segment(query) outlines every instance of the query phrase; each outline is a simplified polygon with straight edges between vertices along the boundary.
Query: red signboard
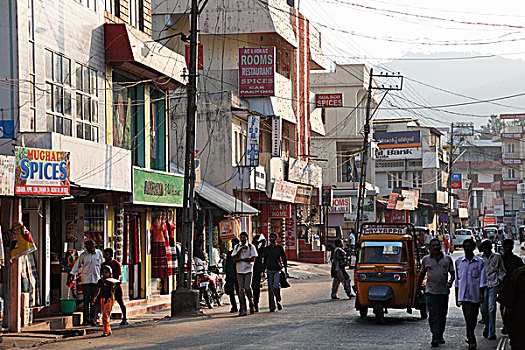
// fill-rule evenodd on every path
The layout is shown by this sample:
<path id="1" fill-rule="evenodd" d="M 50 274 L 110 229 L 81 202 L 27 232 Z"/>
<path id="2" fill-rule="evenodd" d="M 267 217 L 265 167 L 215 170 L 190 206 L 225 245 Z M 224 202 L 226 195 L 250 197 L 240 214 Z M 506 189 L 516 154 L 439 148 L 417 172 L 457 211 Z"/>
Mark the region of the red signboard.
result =
<path id="1" fill-rule="evenodd" d="M 496 224 L 494 223 L 496 223 L 496 219 L 493 217 L 485 217 L 484 219 L 483 217 L 483 221 L 484 225 Z"/>
<path id="2" fill-rule="evenodd" d="M 521 113 L 522 114 L 500 114 L 500 119 L 525 119 L 525 114 Z"/>
<path id="3" fill-rule="evenodd" d="M 203 45 L 198 45 L 198 51 L 197 49 L 198 54 L 197 61 L 197 70 L 202 70 L 204 69 L 203 58 Z M 185 58 L 187 66 L 188 68 L 189 64 L 190 48 L 190 47 L 188 44 L 185 48 Z"/>
<path id="4" fill-rule="evenodd" d="M 343 107 L 343 97 L 342 93 L 337 93 L 333 94 L 316 94 L 315 97 L 316 108 L 330 108 Z"/>
<path id="5" fill-rule="evenodd" d="M 391 210 L 393 211 L 386 211 L 385 214 L 385 222 L 390 223 L 406 223 L 407 221 L 407 211 Z"/>
<path id="6" fill-rule="evenodd" d="M 275 73 L 275 47 L 261 47 L 257 48 L 239 48 L 239 96 L 273 96 L 275 83 L 274 77 Z"/>
<path id="7" fill-rule="evenodd" d="M 282 204 L 277 203 L 273 204 L 269 204 L 268 207 L 268 216 L 271 218 L 290 218 L 291 216 L 291 206 L 288 204 Z"/>

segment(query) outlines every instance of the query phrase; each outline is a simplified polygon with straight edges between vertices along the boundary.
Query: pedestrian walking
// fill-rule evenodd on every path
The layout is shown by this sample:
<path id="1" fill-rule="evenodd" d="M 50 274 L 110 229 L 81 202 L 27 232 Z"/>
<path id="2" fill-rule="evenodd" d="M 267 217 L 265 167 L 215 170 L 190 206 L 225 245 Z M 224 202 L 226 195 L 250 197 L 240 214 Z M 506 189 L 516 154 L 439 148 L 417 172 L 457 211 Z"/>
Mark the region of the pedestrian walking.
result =
<path id="1" fill-rule="evenodd" d="M 269 237 L 270 243 L 264 250 L 264 267 L 266 268 L 268 281 L 268 291 L 270 312 L 274 312 L 277 306 L 277 310 L 282 310 L 282 301 L 280 291 L 280 274 L 283 273 L 282 270 L 284 267 L 284 273 L 287 275 L 287 260 L 284 249 L 281 245 L 277 244 L 277 235 L 272 232 Z"/>
<path id="2" fill-rule="evenodd" d="M 232 257 L 233 249 L 228 251 L 226 256 L 225 263 L 225 270 L 226 278 L 225 289 L 225 293 L 229 296 L 231 307 L 230 313 L 235 313 L 239 311 L 236 304 L 235 294 L 240 295 L 239 290 L 239 286 L 237 278 L 237 274 L 236 265 Z M 235 237 L 231 241 L 232 246 L 233 248 L 240 243 L 239 239 Z"/>
<path id="3" fill-rule="evenodd" d="M 107 336 L 111 335 L 110 321 L 111 313 L 114 302 L 114 298 L 116 286 L 120 284 L 120 281 L 112 278 L 112 268 L 108 265 L 104 265 L 101 269 L 102 278 L 98 280 L 96 285 L 97 289 L 92 301 L 91 302 L 93 306 L 100 299 L 100 303 L 102 312 L 103 336 Z"/>
<path id="4" fill-rule="evenodd" d="M 114 259 L 114 252 L 112 248 L 107 248 L 103 250 L 103 254 L 105 261 L 102 263 L 102 267 L 107 266 L 111 267 L 112 273 L 112 278 L 121 281 L 122 269 L 121 263 Z M 122 314 L 122 318 L 121 325 L 128 325 L 127 318 L 127 310 L 125 304 L 123 300 L 123 291 L 120 283 L 116 285 L 114 296 L 115 301 L 119 304 Z"/>
<path id="5" fill-rule="evenodd" d="M 464 255 L 455 261 L 455 293 L 456 305 L 462 308 L 463 313 L 466 324 L 466 329 L 467 341 L 469 345 L 469 349 L 477 349 L 477 343 L 474 331 L 476 326 L 480 303 L 483 302 L 485 288 L 487 284 L 483 259 L 474 255 L 475 242 L 471 239 L 465 239 L 463 243 Z"/>
<path id="6" fill-rule="evenodd" d="M 247 308 L 246 297 L 248 299 L 250 310 L 250 314 L 254 313 L 253 295 L 251 285 L 254 261 L 257 256 L 257 251 L 254 245 L 248 242 L 248 234 L 245 232 L 241 232 L 240 237 L 240 243 L 236 245 L 232 253 L 232 257 L 236 263 L 237 275 L 239 290 L 239 297 L 240 305 L 239 316 L 247 316 Z"/>
<path id="7" fill-rule="evenodd" d="M 261 286 L 262 274 L 264 273 L 263 254 L 266 243 L 265 237 L 262 235 L 255 235 L 252 240 L 252 244 L 256 247 L 258 256 L 255 258 L 253 270 L 252 286 L 254 305 L 254 311 L 259 313 L 259 306 Z"/>
<path id="8" fill-rule="evenodd" d="M 100 273 L 101 265 L 104 259 L 101 251 L 95 248 L 94 240 L 89 239 L 85 241 L 85 250 L 79 257 L 75 263 L 68 277 L 68 284 L 72 283 L 76 274 L 80 271 L 81 277 L 81 282 L 83 297 L 83 302 L 84 308 L 83 313 L 84 321 L 84 325 L 95 325 L 95 317 L 97 314 L 98 307 L 91 304 L 91 301 L 96 292 L 97 288 L 96 284 L 100 278 Z"/>
<path id="9" fill-rule="evenodd" d="M 443 254 L 441 245 L 437 237 L 430 240 L 430 254 L 422 258 L 421 271 L 418 282 L 418 290 L 422 290 L 422 283 L 426 275 L 427 281 L 425 288 L 425 300 L 429 316 L 428 320 L 432 336 L 431 346 L 435 347 L 445 343 L 444 336 L 446 321 L 448 310 L 448 301 L 451 288 L 455 278 L 454 263 L 451 257 Z"/>
<path id="10" fill-rule="evenodd" d="M 482 335 L 490 340 L 496 340 L 497 338 L 495 333 L 496 319 L 496 309 L 497 311 L 496 301 L 498 290 L 504 280 L 505 274 L 505 269 L 501 255 L 495 252 L 492 252 L 492 243 L 488 240 L 481 242 L 480 249 L 483 252 L 479 256 L 484 262 L 487 286 L 484 291 L 484 301 L 481 309 L 485 323 L 485 327 Z"/>
<path id="11" fill-rule="evenodd" d="M 503 250 L 503 256 L 502 254 L 503 264 L 506 272 L 504 280 L 502 285 L 504 285 L 505 281 L 512 276 L 513 272 L 520 267 L 524 265 L 522 259 L 518 256 L 513 253 L 514 243 L 514 239 L 505 239 L 502 244 Z M 503 318 L 504 315 L 504 307 L 500 302 L 500 311 Z M 502 329 L 502 334 L 507 334 L 505 325 Z"/>
<path id="12" fill-rule="evenodd" d="M 431 235 L 430 231 L 426 231 L 424 235 L 424 241 L 426 250 L 430 253 L 431 253 L 430 244 L 433 238 L 433 230 Z M 438 241 L 439 243 L 439 240 Z"/>
<path id="13" fill-rule="evenodd" d="M 346 261 L 346 254 L 343 248 L 343 243 L 341 239 L 335 239 L 335 249 L 332 256 L 331 277 L 333 278 L 331 296 L 332 299 L 339 299 L 337 295 L 340 284 L 343 284 L 344 289 L 348 297 L 352 298 L 354 295 L 351 290 L 351 282 L 349 274 L 345 271 Z"/>
<path id="14" fill-rule="evenodd" d="M 447 233 L 446 232 L 443 236 L 443 247 L 446 255 L 450 255 L 451 244 L 450 239 L 450 235 Z"/>
<path id="15" fill-rule="evenodd" d="M 504 313 L 503 320 L 504 326 L 508 333 L 511 347 L 512 350 L 518 350 L 525 349 L 525 333 L 523 330 L 523 315 L 525 315 L 525 265 L 514 270 L 511 276 L 506 279 L 499 295 L 498 300 L 504 307 Z"/>

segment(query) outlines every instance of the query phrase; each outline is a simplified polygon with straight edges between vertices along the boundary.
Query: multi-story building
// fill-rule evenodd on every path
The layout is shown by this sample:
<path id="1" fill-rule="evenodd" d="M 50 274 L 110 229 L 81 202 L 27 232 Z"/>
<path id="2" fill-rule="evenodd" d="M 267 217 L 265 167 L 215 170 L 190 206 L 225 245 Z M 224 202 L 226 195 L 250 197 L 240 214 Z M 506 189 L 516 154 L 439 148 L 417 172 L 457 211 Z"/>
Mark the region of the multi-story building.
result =
<path id="1" fill-rule="evenodd" d="M 368 68 L 363 64 L 341 65 L 336 64 L 334 71 L 314 73 L 310 78 L 312 92 L 316 95 L 315 109 L 312 113 L 322 121 L 323 134 L 312 137 L 312 154 L 325 161 L 320 163 L 323 169 L 323 185 L 333 187 L 333 195 L 337 203 L 346 203 L 350 205 L 339 205 L 328 208 L 328 226 L 342 226 L 346 238 L 350 229 L 354 228 L 357 211 L 357 191 L 361 174 L 361 163 L 360 158 L 363 146 L 363 129 L 365 122 L 366 104 L 368 92 L 369 72 Z M 366 182 L 367 192 L 364 216 L 364 221 L 375 221 L 375 195 L 377 194 L 375 186 L 375 158 L 370 156 L 367 163 Z M 371 107 L 372 111 L 377 104 L 374 92 Z M 373 150 L 371 145 L 370 155 Z"/>
<path id="2" fill-rule="evenodd" d="M 84 249 L 84 239 L 93 239 L 98 249 L 113 247 L 123 265 L 125 299 L 147 299 L 156 294 L 167 293 L 174 287 L 172 277 L 161 279 L 153 277 L 148 233 L 154 221 L 163 214 L 173 218 L 175 207 L 181 207 L 182 177 L 168 174 L 169 129 L 166 122 L 170 93 L 184 85 L 184 57 L 152 40 L 150 1 L 123 0 L 113 1 L 84 0 L 60 2 L 31 0 L 26 2 L 5 2 L 0 15 L 3 25 L 0 29 L 0 77 L 6 88 L 0 92 L 0 104 L 4 142 L 0 143 L 0 152 L 7 161 L 17 152 L 14 179 L 5 185 L 1 202 L 2 213 L 14 212 L 12 216 L 2 215 L 1 226 L 5 233 L 12 227 L 14 221 L 21 221 L 31 233 L 37 247 L 35 252 L 23 255 L 4 267 L 3 289 L 10 329 L 16 331 L 32 317 L 23 317 L 24 313 L 36 317 L 59 311 L 59 299 L 69 296 L 60 262 L 71 251 Z M 21 285 L 30 286 L 25 290 L 30 303 L 21 305 Z M 168 183 L 171 191 L 162 191 Z M 24 169 L 24 162 L 32 165 Z"/>
<path id="3" fill-rule="evenodd" d="M 227 3 L 211 0 L 206 3 L 199 20 L 199 89 L 196 146 L 201 176 L 207 182 L 220 188 L 259 210 L 261 215 L 253 219 L 236 212 L 243 230 L 251 234 L 275 232 L 282 236 L 290 257 L 322 259 L 323 252 L 317 241 L 296 232 L 297 227 L 310 227 L 310 222 L 318 220 L 319 188 L 321 184 L 321 172 L 319 167 L 311 161 L 310 138 L 319 131 L 320 124 L 310 112 L 310 70 L 323 69 L 319 33 L 299 11 L 284 0 L 272 0 L 267 3 L 244 1 L 231 1 Z M 188 45 L 170 37 L 180 32 L 188 33 L 188 1 L 154 1 L 153 22 L 157 39 L 178 52 L 185 53 Z M 184 150 L 185 101 L 181 99 L 172 103 L 172 152 L 176 164 L 183 165 Z M 205 229 L 212 228 L 218 223 L 213 220 Z M 314 245 L 317 252 L 311 253 Z"/>
<path id="4" fill-rule="evenodd" d="M 441 150 L 442 134 L 438 129 L 421 125 L 418 119 L 410 118 L 400 119 L 379 119 L 374 121 L 373 127 L 374 133 L 373 137 L 378 146 L 375 156 L 376 160 L 376 184 L 379 188 L 379 195 L 383 197 L 381 218 L 387 221 L 404 220 L 409 220 L 417 225 L 426 226 L 436 229 L 440 224 L 438 220 L 441 214 L 447 213 L 448 196 L 446 179 L 448 160 L 446 154 Z M 385 201 L 393 193 L 398 194 L 400 198 L 404 196 L 403 190 L 409 196 L 417 195 L 417 201 L 411 200 L 407 210 L 389 207 Z"/>

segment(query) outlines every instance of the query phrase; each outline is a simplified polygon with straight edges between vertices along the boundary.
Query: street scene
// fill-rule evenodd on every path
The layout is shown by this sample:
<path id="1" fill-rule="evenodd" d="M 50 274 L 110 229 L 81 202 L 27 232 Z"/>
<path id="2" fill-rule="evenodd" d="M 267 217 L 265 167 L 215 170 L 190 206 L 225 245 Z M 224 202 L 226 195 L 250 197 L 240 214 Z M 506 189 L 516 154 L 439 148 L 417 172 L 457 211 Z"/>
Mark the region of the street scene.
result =
<path id="1" fill-rule="evenodd" d="M 525 350 L 525 93 L 525 53 L 523 47 L 525 1 L 426 0 L 425 4 L 399 0 L 0 0 L 0 348 L 87 349 L 330 349 L 470 349 Z"/>

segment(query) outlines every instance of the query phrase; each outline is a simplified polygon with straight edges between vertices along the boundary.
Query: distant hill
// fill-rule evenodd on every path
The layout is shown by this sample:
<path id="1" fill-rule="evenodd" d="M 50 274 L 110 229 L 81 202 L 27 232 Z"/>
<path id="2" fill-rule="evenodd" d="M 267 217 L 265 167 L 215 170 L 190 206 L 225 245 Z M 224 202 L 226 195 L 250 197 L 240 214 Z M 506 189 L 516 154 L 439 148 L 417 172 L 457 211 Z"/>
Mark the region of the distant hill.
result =
<path id="1" fill-rule="evenodd" d="M 525 93 L 525 60 L 513 59 L 495 56 L 497 57 L 456 60 L 400 60 L 384 63 L 388 68 L 401 72 L 405 76 L 434 86 L 479 99 L 487 99 L 520 93 Z M 467 102 L 469 99 L 450 94 L 430 88 L 406 79 L 405 86 L 400 96 L 410 99 L 424 105 L 440 105 Z M 454 112 L 480 115 L 485 115 L 505 113 L 525 113 L 525 96 L 498 101 L 496 103 L 516 107 L 512 108 L 486 103 L 450 108 L 446 109 Z M 477 127 L 487 121 L 483 118 L 452 115 L 418 109 L 417 113 L 442 121 L 444 125 L 453 121 L 474 121 Z M 448 57 L 464 57 L 465 53 L 450 52 L 445 54 L 439 53 L 426 55 L 420 54 L 407 54 L 402 58 L 423 58 L 428 59 Z M 379 111 L 378 118 L 392 117 L 391 111 Z M 406 116 L 414 116 L 408 110 L 397 113 Z M 434 124 L 439 123 L 434 120 L 427 120 L 428 123 Z"/>

